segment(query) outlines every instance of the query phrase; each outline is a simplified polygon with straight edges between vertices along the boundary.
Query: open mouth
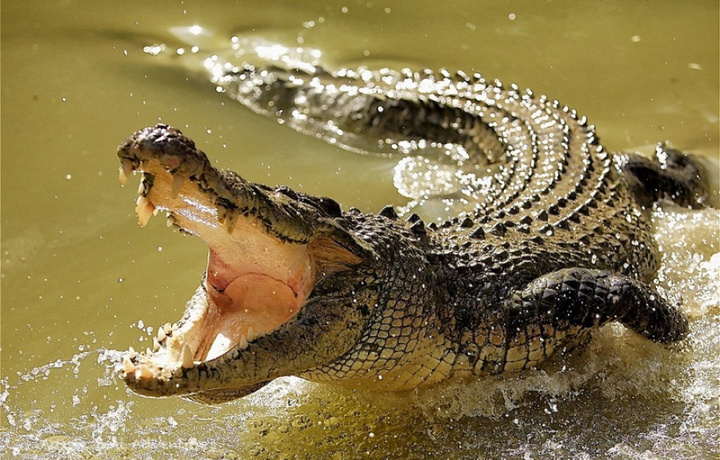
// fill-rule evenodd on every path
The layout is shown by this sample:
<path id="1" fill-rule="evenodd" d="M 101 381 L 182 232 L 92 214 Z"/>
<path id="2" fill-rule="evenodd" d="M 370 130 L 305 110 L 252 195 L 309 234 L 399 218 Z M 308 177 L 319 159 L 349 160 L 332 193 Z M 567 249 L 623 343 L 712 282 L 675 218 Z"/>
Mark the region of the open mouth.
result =
<path id="1" fill-rule="evenodd" d="M 153 349 L 142 353 L 130 351 L 123 362 L 124 378 L 134 390 L 153 395 L 160 395 L 163 382 L 186 375 L 193 368 L 212 366 L 216 362 L 236 356 L 259 338 L 271 333 L 294 318 L 302 308 L 315 283 L 315 262 L 311 243 L 272 232 L 268 219 L 252 199 L 260 199 L 239 176 L 212 169 L 203 153 L 194 150 L 194 146 L 173 145 L 174 130 L 161 125 L 139 132 L 121 148 L 120 180 L 122 184 L 134 170 L 143 173 L 135 212 L 142 227 L 159 211 L 166 212 L 168 225 L 202 238 L 209 246 L 208 266 L 203 281 L 190 301 L 182 318 L 175 323 L 162 325 L 153 341 Z M 247 206 L 238 206 L 237 202 L 243 202 L 243 194 L 250 195 Z M 291 199 L 283 195 L 276 197 L 280 202 Z M 264 194 L 283 193 L 257 189 Z"/>

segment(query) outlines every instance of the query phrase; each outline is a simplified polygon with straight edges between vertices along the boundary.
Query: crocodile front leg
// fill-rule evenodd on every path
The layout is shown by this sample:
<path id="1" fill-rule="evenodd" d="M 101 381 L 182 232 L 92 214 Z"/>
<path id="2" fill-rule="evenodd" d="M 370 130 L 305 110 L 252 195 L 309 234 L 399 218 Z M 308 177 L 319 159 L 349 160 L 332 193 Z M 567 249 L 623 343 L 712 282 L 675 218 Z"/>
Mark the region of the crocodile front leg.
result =
<path id="1" fill-rule="evenodd" d="M 668 343 L 680 340 L 687 334 L 687 321 L 684 315 L 660 296 L 655 290 L 648 285 L 623 275 L 604 270 L 576 268 L 560 270 L 538 277 L 510 296 L 505 306 L 506 333 L 505 356 L 496 356 L 499 360 L 485 364 L 486 368 L 494 368 L 498 371 L 515 370 L 534 366 L 549 356 L 558 348 L 572 346 L 586 337 L 589 332 L 611 321 L 619 321 L 634 331 L 656 342 Z"/>

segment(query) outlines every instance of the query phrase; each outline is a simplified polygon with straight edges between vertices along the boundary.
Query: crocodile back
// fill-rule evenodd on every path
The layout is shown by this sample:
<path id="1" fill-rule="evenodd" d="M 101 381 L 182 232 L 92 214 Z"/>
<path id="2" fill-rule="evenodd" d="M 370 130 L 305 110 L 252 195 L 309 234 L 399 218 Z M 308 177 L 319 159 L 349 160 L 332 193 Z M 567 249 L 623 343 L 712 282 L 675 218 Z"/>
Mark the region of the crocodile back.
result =
<path id="1" fill-rule="evenodd" d="M 331 73 L 317 67 L 310 69 L 257 68 L 246 64 L 218 78 L 216 82 L 229 95 L 257 112 L 276 117 L 298 130 L 352 150 L 377 149 L 407 153 L 428 146 L 453 146 L 461 180 L 466 186 L 464 193 L 472 199 L 471 210 L 438 226 L 438 237 L 455 241 L 458 248 L 478 245 L 480 240 L 496 237 L 515 247 L 533 245 L 536 252 L 563 255 L 551 268 L 582 266 L 611 270 L 648 280 L 657 269 L 659 260 L 645 209 L 639 205 L 629 191 L 622 169 L 626 156 L 609 154 L 599 142 L 594 127 L 572 110 L 558 102 L 498 81 L 489 81 L 478 75 L 452 74 L 446 71 L 343 70 Z"/>

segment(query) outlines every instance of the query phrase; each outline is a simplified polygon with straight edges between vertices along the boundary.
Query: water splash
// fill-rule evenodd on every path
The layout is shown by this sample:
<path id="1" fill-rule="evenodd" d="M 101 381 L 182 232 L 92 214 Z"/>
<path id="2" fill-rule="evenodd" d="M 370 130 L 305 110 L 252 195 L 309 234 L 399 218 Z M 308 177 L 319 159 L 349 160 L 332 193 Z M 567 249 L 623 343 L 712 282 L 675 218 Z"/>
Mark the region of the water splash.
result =
<path id="1" fill-rule="evenodd" d="M 31 457 L 42 458 L 53 455 L 68 458 L 76 457 L 92 445 L 99 446 L 113 441 L 107 435 L 122 429 L 130 416 L 131 403 L 118 399 L 113 403 L 93 401 L 90 394 L 114 385 L 122 353 L 114 350 L 98 349 L 76 354 L 69 359 L 58 359 L 18 375 L 13 384 L 7 376 L 0 383 L 0 407 L 3 413 L 2 417 L 10 429 L 0 434 L 15 458 Z"/>

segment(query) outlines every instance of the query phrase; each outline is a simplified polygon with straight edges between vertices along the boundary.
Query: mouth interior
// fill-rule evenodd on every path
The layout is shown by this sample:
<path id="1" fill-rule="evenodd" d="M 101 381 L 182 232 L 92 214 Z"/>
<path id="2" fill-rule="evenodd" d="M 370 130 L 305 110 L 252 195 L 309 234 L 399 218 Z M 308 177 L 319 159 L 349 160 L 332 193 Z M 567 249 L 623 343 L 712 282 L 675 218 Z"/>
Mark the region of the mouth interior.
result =
<path id="1" fill-rule="evenodd" d="M 276 279 L 270 274 L 257 270 L 244 270 L 242 265 L 231 268 L 218 261 L 219 257 L 211 249 L 205 284 L 209 299 L 207 315 L 200 336 L 201 340 L 195 352 L 195 358 L 199 360 L 210 360 L 222 355 L 238 344 L 251 341 L 276 329 L 294 316 L 301 307 L 303 293 L 296 274 L 290 273 L 290 279 Z"/>
<path id="2" fill-rule="evenodd" d="M 274 331 L 294 317 L 302 307 L 315 282 L 312 256 L 307 244 L 286 243 L 268 234 L 261 223 L 250 217 L 222 216 L 211 199 L 202 192 L 193 181 L 185 179 L 182 184 L 161 166 L 151 162 L 143 162 L 141 167 L 146 181 L 152 184 L 143 196 L 139 197 L 136 211 L 142 226 L 159 210 L 168 212 L 168 223 L 203 239 L 209 246 L 208 266 L 203 284 L 189 303 L 184 318 L 172 326 L 166 325 L 160 328 L 153 352 L 143 360 L 152 367 L 182 366 L 188 368 L 202 362 L 220 358 L 234 350 L 242 350 L 255 340 Z"/>

